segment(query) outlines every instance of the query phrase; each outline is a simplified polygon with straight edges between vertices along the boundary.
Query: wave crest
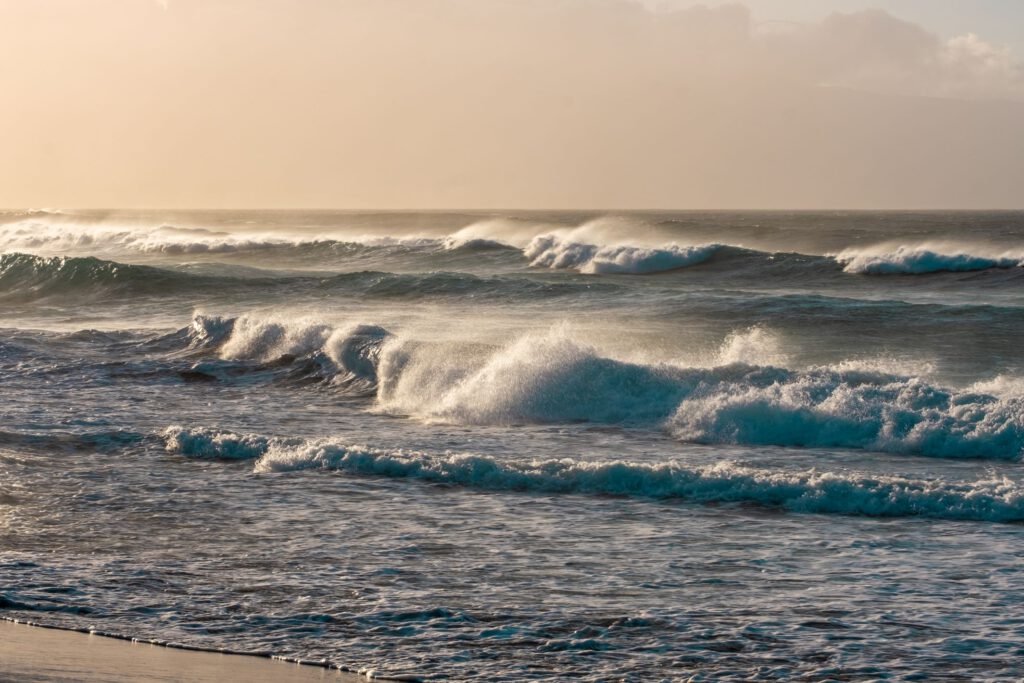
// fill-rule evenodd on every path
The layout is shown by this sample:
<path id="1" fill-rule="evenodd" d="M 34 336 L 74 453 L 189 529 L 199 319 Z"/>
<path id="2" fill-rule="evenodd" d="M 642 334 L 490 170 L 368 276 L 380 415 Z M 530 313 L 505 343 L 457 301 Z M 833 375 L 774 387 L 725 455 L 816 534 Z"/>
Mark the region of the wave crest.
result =
<path id="1" fill-rule="evenodd" d="M 183 287 L 218 282 L 217 278 L 189 275 L 147 266 L 129 265 L 88 257 L 44 257 L 18 253 L 0 254 L 0 296 L 10 299 L 34 300 L 55 296 L 73 296 L 86 297 L 99 294 L 127 293 L 154 294 L 171 291 L 180 291 Z"/>
<path id="2" fill-rule="evenodd" d="M 253 361 L 262 365 L 286 366 L 294 364 L 289 375 L 317 379 L 358 392 L 375 392 L 378 381 L 377 371 L 383 344 L 392 335 L 386 329 L 375 325 L 354 324 L 338 327 L 314 320 L 286 322 L 249 316 L 230 318 L 197 314 L 186 333 L 189 349 L 216 353 L 219 359 L 225 361 Z M 199 362 L 189 371 L 217 378 L 221 366 L 207 362 Z"/>
<path id="3" fill-rule="evenodd" d="M 557 330 L 545 335 L 527 335 L 504 347 L 475 356 L 451 353 L 450 349 L 411 345 L 397 339 L 385 346 L 381 361 L 378 405 L 388 411 L 457 424 L 493 424 L 589 422 L 604 424 L 661 425 L 677 438 L 688 442 L 811 447 L 837 447 L 952 458 L 1018 459 L 1024 452 L 1024 398 L 938 388 L 919 378 L 859 370 L 855 366 L 798 370 L 752 364 L 766 359 L 760 354 L 744 356 L 748 336 L 772 338 L 768 332 L 758 329 L 727 338 L 718 357 L 727 364 L 706 368 L 637 364 L 606 357 Z"/>
<path id="4" fill-rule="evenodd" d="M 848 273 L 881 275 L 892 274 L 925 274 L 941 272 L 964 272 L 997 269 L 1009 269 L 1024 265 L 1024 257 L 1008 255 L 988 256 L 958 249 L 944 251 L 926 246 L 908 246 L 904 245 L 889 250 L 877 248 L 844 250 L 835 256 L 836 261 L 844 267 L 844 271 Z"/>
<path id="5" fill-rule="evenodd" d="M 195 458 L 242 460 L 257 458 L 266 453 L 271 443 L 271 438 L 255 435 L 242 435 L 219 430 L 187 428 L 179 425 L 171 425 L 162 432 L 167 451 Z"/>
<path id="6" fill-rule="evenodd" d="M 731 334 L 723 343 L 712 367 L 688 367 L 669 363 L 643 364 L 604 356 L 595 348 L 579 342 L 566 327 L 525 335 L 502 346 L 448 342 L 419 342 L 374 325 L 331 325 L 315 320 L 286 322 L 248 317 L 233 319 L 198 316 L 188 334 L 188 348 L 216 354 L 218 361 L 202 361 L 191 369 L 214 376 L 239 370 L 230 363 L 252 363 L 284 373 L 286 377 L 320 381 L 374 398 L 374 409 L 431 422 L 479 425 L 553 424 L 582 422 L 662 429 L 685 442 L 860 449 L 931 457 L 1018 460 L 1024 453 L 1024 396 L 1013 392 L 984 393 L 983 387 L 952 389 L 934 385 L 923 378 L 896 374 L 854 362 L 796 370 L 771 365 L 786 361 L 778 348 L 779 341 L 768 329 L 756 328 Z"/>
<path id="7" fill-rule="evenodd" d="M 346 445 L 323 441 L 296 441 L 171 427 L 165 433 L 168 451 L 192 457 L 258 458 L 253 469 L 258 473 L 281 472 L 308 469 L 337 470 L 356 475 L 414 479 L 489 490 L 571 494 L 612 495 L 659 499 L 678 499 L 699 503 L 748 503 L 798 512 L 887 517 L 921 516 L 943 519 L 1000 522 L 1024 521 L 1024 487 L 1006 477 L 962 483 L 896 477 L 810 471 L 785 472 L 757 469 L 726 461 L 704 467 L 675 462 L 648 464 L 622 461 L 586 462 L 571 459 L 522 461 L 508 461 L 478 454 L 431 454 L 415 451 L 381 449 L 360 445 Z"/>
<path id="8" fill-rule="evenodd" d="M 705 385 L 684 400 L 667 424 L 668 431 L 681 440 L 700 443 L 726 443 L 804 447 L 838 447 L 951 458 L 983 458 L 1015 460 L 1024 452 L 1024 400 L 948 390 L 931 386 L 919 379 L 826 369 L 802 372 L 787 372 L 770 384 L 729 381 Z"/>
<path id="9" fill-rule="evenodd" d="M 533 239 L 523 250 L 524 255 L 531 261 L 531 265 L 559 269 L 573 269 L 585 274 L 644 274 L 668 271 L 703 263 L 712 257 L 722 246 L 715 244 L 692 246 L 668 245 L 660 248 L 652 248 L 626 245 L 606 246 L 568 241 L 554 235 L 541 235 Z"/>

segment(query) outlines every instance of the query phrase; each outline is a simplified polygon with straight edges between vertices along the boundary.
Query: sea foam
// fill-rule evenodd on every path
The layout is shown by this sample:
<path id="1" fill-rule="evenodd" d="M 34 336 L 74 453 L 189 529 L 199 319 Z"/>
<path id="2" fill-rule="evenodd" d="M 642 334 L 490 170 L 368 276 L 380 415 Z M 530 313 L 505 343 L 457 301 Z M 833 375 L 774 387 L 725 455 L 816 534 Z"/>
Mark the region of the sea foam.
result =
<path id="1" fill-rule="evenodd" d="M 284 472 L 307 469 L 337 470 L 355 475 L 414 479 L 487 490 L 533 492 L 549 494 L 611 495 L 661 499 L 678 499 L 698 503 L 748 503 L 798 512 L 891 517 L 922 516 L 942 519 L 999 522 L 1024 521 L 1024 487 L 1008 478 L 993 478 L 969 482 L 956 482 L 863 474 L 810 471 L 768 471 L 725 461 L 703 467 L 674 461 L 654 465 L 627 461 L 585 462 L 566 458 L 524 461 L 506 460 L 478 454 L 432 454 L 416 451 L 384 449 L 322 441 L 281 440 L 252 435 L 236 435 L 212 430 L 171 427 L 164 434 L 169 452 L 191 457 L 252 458 L 256 473 Z"/>
<path id="2" fill-rule="evenodd" d="M 660 247 L 646 247 L 626 245 L 615 245 L 605 246 L 570 241 L 554 235 L 543 235 L 535 238 L 526 246 L 523 252 L 533 265 L 557 269 L 573 269 L 585 274 L 646 274 L 678 269 L 708 261 L 722 245 L 681 246 L 672 244 Z"/>
<path id="3" fill-rule="evenodd" d="M 834 256 L 843 267 L 845 272 L 850 273 L 879 275 L 894 274 L 924 274 L 940 272 L 962 272 L 995 269 L 1007 269 L 1021 266 L 1024 261 L 1024 256 L 1006 254 L 994 255 L 985 253 L 984 249 L 974 251 L 964 248 L 923 245 L 914 246 L 901 245 L 890 249 L 883 246 L 864 249 L 847 249 Z"/>
<path id="4" fill-rule="evenodd" d="M 696 367 L 667 363 L 637 363 L 604 355 L 596 348 L 577 340 L 567 327 L 526 334 L 504 345 L 461 344 L 457 341 L 424 343 L 373 325 L 330 325 L 316 320 L 284 322 L 245 317 L 231 320 L 199 317 L 190 333 L 190 348 L 206 349 L 226 361 L 305 363 L 305 374 L 344 387 L 355 386 L 374 398 L 373 409 L 430 422 L 471 425 L 553 424 L 582 422 L 662 429 L 683 442 L 861 449 L 932 457 L 1018 460 L 1024 452 L 1024 395 L 942 387 L 923 378 L 865 369 L 855 363 L 794 369 L 770 364 L 785 358 L 772 350 L 778 339 L 761 327 L 729 335 L 711 367 Z"/>

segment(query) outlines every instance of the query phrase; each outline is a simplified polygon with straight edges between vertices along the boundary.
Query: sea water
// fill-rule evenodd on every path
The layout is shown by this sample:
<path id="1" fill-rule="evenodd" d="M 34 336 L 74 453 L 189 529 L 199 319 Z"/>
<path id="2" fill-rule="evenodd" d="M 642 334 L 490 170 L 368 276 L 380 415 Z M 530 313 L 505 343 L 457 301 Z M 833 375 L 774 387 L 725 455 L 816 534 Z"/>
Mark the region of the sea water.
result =
<path id="1" fill-rule="evenodd" d="M 1007 680 L 1024 676 L 1024 476 L 1024 213 L 594 213 L 90 212 L 4 211 L 0 224 L 0 616 L 206 648 L 280 655 L 386 676 L 462 680 Z"/>

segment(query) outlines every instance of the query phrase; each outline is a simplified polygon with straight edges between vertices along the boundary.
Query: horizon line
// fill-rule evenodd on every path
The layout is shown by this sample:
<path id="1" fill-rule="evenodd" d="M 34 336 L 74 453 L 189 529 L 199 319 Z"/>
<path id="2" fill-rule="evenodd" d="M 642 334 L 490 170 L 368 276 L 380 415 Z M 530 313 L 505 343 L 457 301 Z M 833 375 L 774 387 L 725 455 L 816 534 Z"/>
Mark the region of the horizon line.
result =
<path id="1" fill-rule="evenodd" d="M 0 208 L 0 212 L 34 212 L 41 213 L 117 211 L 132 211 L 231 212 L 316 212 L 361 213 L 503 213 L 513 212 L 534 213 L 831 213 L 1011 213 L 1024 212 L 1024 207 L 948 208 L 927 208 L 913 207 L 891 208 L 738 208 L 627 208 L 617 207 L 571 208 L 537 208 L 513 207 L 491 208 L 468 207 L 424 208 L 379 208 L 305 207 L 173 207 L 107 206 L 79 207 L 10 207 Z"/>

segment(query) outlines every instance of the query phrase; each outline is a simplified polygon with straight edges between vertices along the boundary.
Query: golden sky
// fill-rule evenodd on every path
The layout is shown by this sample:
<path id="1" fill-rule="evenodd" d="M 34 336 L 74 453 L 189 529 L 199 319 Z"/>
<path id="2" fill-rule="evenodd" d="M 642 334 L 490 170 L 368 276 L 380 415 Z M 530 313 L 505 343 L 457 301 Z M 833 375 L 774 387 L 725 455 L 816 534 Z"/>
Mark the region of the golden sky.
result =
<path id="1" fill-rule="evenodd" d="M 757 9 L 733 3 L 694 8 L 679 2 L 654 10 L 628 0 L 167 0 L 0 0 L 0 131 L 5 158 L 0 166 L 0 207 L 295 208 L 1024 208 L 1024 70 L 1012 50 L 972 30 L 939 32 L 880 10 L 848 9 L 787 24 L 763 24 Z"/>

